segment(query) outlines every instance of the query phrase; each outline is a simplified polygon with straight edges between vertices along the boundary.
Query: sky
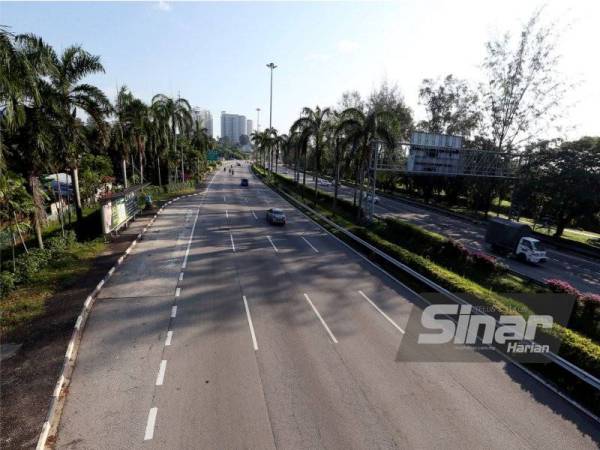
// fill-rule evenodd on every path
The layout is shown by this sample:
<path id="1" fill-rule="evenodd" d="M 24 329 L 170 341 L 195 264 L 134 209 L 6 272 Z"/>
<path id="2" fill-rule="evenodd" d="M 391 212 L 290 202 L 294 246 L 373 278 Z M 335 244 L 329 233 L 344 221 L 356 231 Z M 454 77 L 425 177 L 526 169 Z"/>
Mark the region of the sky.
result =
<path id="1" fill-rule="evenodd" d="M 574 138 L 584 135 L 600 135 L 598 108 L 600 104 L 600 60 L 596 54 L 600 39 L 600 0 L 554 1 L 506 0 L 501 1 L 441 0 L 417 0 L 392 2 L 20 2 L 0 2 L 0 24 L 10 26 L 13 33 L 36 33 L 59 51 L 73 44 L 80 44 L 88 51 L 101 57 L 106 73 L 89 77 L 85 80 L 100 87 L 113 100 L 118 86 L 126 85 L 139 97 L 148 102 L 156 92 L 185 97 L 194 106 L 212 110 L 215 134 L 219 134 L 220 111 L 245 115 L 256 123 L 256 108 L 261 108 L 260 125 L 263 130 L 269 122 L 269 62 L 275 62 L 273 94 L 273 127 L 286 131 L 305 106 L 335 106 L 344 91 L 356 89 L 365 97 L 384 81 L 396 84 L 418 120 L 424 118 L 424 112 L 418 101 L 418 89 L 423 79 L 441 77 L 450 73 L 475 83 L 483 80 L 481 66 L 485 53 L 485 42 L 508 31 L 516 33 L 536 8 L 545 5 L 544 16 L 550 21 L 558 20 L 564 31 L 558 48 L 562 55 L 560 70 L 575 87 L 568 92 L 566 123 L 573 128 L 567 137 Z"/>

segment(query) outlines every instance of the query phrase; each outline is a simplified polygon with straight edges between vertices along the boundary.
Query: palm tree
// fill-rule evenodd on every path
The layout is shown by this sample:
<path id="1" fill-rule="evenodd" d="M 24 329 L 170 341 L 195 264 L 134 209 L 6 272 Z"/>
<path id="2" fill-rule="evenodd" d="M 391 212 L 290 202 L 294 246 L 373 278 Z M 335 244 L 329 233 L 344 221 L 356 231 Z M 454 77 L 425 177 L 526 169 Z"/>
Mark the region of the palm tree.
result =
<path id="1" fill-rule="evenodd" d="M 284 134 L 277 136 L 275 136 L 276 158 L 276 162 L 275 166 L 276 168 L 275 173 L 278 173 L 278 168 L 279 156 L 280 152 L 284 152 L 287 153 L 288 149 L 288 144 L 289 140 L 288 135 Z"/>
<path id="2" fill-rule="evenodd" d="M 91 118 L 102 132 L 106 132 L 104 118 L 111 112 L 111 104 L 103 92 L 95 86 L 81 82 L 86 76 L 96 73 L 105 73 L 99 56 L 92 55 L 78 46 L 70 46 L 58 57 L 52 49 L 51 56 L 53 62 L 49 79 L 53 94 L 54 101 L 61 125 L 61 138 L 64 149 L 71 171 L 75 197 L 75 204 L 78 221 L 82 220 L 82 209 L 79 185 L 78 168 L 81 155 L 82 145 L 81 121 L 77 119 L 77 110 L 81 109 Z"/>
<path id="3" fill-rule="evenodd" d="M 200 177 L 200 159 L 202 159 L 203 163 L 207 160 L 207 156 L 210 137 L 208 136 L 208 132 L 207 128 L 202 127 L 202 120 L 196 120 L 194 128 L 192 134 L 191 143 L 192 147 L 196 154 L 197 177 Z"/>
<path id="4" fill-rule="evenodd" d="M 121 157 L 121 169 L 124 189 L 128 187 L 127 168 L 127 162 L 131 149 L 131 130 L 129 118 L 129 104 L 135 99 L 126 86 L 122 86 L 118 92 L 114 107 L 115 120 L 111 129 L 111 144 L 113 148 Z"/>
<path id="5" fill-rule="evenodd" d="M 172 137 L 173 153 L 176 154 L 177 150 L 177 132 L 183 134 L 187 134 L 192 127 L 193 121 L 191 111 L 191 107 L 188 101 L 183 98 L 174 99 L 162 94 L 158 94 L 153 97 L 152 102 L 153 106 L 161 113 L 162 117 L 169 121 Z M 181 156 L 181 163 L 182 181 L 185 181 L 183 149 L 182 147 Z"/>
<path id="6" fill-rule="evenodd" d="M 318 180 L 320 176 L 321 168 L 321 162 L 323 147 L 324 135 L 329 125 L 327 121 L 331 113 L 330 108 L 322 109 L 318 106 L 313 110 L 305 106 L 302 112 L 302 117 L 295 121 L 291 128 L 294 131 L 298 130 L 303 132 L 307 132 L 312 138 L 314 143 L 314 159 L 316 172 L 314 177 L 315 183 L 314 189 L 315 191 L 314 203 L 316 204 L 318 196 Z"/>
<path id="7" fill-rule="evenodd" d="M 1 29 L 0 34 L 0 53 L 3 59 L 0 65 L 0 104 L 3 111 L 0 120 L 0 178 L 5 176 L 5 153 L 7 148 L 11 148 L 13 159 L 18 160 L 27 179 L 29 192 L 33 199 L 35 207 L 32 212 L 32 219 L 39 248 L 44 247 L 41 229 L 45 216 L 43 205 L 43 194 L 39 186 L 39 175 L 45 170 L 50 153 L 55 144 L 58 127 L 56 114 L 52 107 L 52 92 L 47 81 L 51 67 L 51 48 L 40 39 L 32 35 L 12 35 Z"/>
<path id="8" fill-rule="evenodd" d="M 344 130 L 345 136 L 347 140 L 355 145 L 356 182 L 359 187 L 358 210 L 358 214 L 361 215 L 363 195 L 365 174 L 368 168 L 368 164 L 372 157 L 372 153 L 373 143 L 376 139 L 380 139 L 385 147 L 392 150 L 395 146 L 395 138 L 393 134 L 393 126 L 394 116 L 391 112 L 384 110 L 375 110 L 365 113 L 356 108 L 349 108 L 340 113 L 340 122 L 338 126 L 338 130 Z"/>
<path id="9" fill-rule="evenodd" d="M 26 106 L 39 105 L 41 101 L 39 89 L 40 76 L 47 73 L 50 62 L 50 47 L 39 38 L 28 34 L 15 35 L 7 31 L 5 27 L 0 26 L 0 72 L 0 108 L 2 112 L 0 119 L 0 175 L 6 167 L 6 148 L 3 136 L 5 131 L 12 132 L 24 124 L 26 116 Z"/>
<path id="10" fill-rule="evenodd" d="M 158 184 L 162 187 L 161 165 L 161 157 L 164 156 L 166 150 L 169 146 L 170 133 L 168 121 L 164 120 L 155 105 L 151 105 L 149 109 L 149 120 L 147 124 L 147 130 L 151 153 L 155 159 L 158 180 Z"/>

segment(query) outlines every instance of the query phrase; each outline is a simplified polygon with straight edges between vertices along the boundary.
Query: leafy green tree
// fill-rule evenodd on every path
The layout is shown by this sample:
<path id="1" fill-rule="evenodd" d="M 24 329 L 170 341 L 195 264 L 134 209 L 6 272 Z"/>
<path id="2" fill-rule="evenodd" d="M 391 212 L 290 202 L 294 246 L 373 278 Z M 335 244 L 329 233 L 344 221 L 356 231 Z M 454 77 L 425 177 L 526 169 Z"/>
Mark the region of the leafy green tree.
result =
<path id="1" fill-rule="evenodd" d="M 26 219 L 34 209 L 34 206 L 32 198 L 25 188 L 25 180 L 17 176 L 10 172 L 6 172 L 0 179 L 0 223 L 6 223 L 11 239 L 13 271 L 16 272 L 15 261 L 15 248 L 17 244 L 16 235 L 18 235 L 25 252 L 28 252 L 23 232 L 28 226 Z"/>
<path id="2" fill-rule="evenodd" d="M 538 217 L 551 217 L 556 225 L 555 237 L 560 237 L 563 233 L 565 228 L 578 219 L 586 218 L 591 220 L 600 210 L 600 137 L 585 137 L 576 141 L 566 142 L 559 146 L 545 145 L 530 149 L 526 164 L 521 169 L 522 178 L 519 189 L 515 196 L 518 201 L 529 204 L 530 209 L 537 210 Z"/>
<path id="3" fill-rule="evenodd" d="M 537 10 L 523 27 L 515 42 L 509 33 L 486 43 L 486 55 L 483 66 L 487 76 L 487 84 L 483 87 L 484 117 L 486 127 L 496 149 L 500 151 L 512 150 L 536 139 L 543 133 L 555 127 L 564 111 L 562 103 L 565 93 L 569 87 L 557 71 L 559 56 L 557 49 L 557 43 L 560 37 L 555 24 L 542 24 L 541 10 Z"/>
<path id="4" fill-rule="evenodd" d="M 424 121 L 419 122 L 418 128 L 433 133 L 441 133 L 469 137 L 480 125 L 482 115 L 479 104 L 479 97 L 474 91 L 470 89 L 466 81 L 457 79 L 451 74 L 445 77 L 443 81 L 428 79 L 423 80 L 419 93 L 419 101 L 424 105 L 428 118 Z"/>

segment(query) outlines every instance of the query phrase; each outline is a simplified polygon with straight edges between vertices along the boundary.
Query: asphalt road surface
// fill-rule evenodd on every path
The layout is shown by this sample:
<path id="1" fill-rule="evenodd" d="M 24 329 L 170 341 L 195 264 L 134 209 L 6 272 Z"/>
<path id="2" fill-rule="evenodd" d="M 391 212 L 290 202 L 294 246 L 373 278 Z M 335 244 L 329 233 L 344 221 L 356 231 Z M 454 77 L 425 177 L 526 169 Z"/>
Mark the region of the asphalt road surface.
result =
<path id="1" fill-rule="evenodd" d="M 237 167 L 235 176 L 219 170 L 205 194 L 182 199 L 167 208 L 102 291 L 85 330 L 59 430 L 57 449 L 223 449 L 478 448 L 596 448 L 600 438 L 598 425 L 561 398 L 510 364 L 474 355 L 476 362 L 454 363 L 428 362 L 416 363 L 396 362 L 396 356 L 410 309 L 424 307 L 417 296 L 390 279 L 302 215 L 250 175 L 246 167 Z M 285 227 L 271 227 L 265 221 L 266 208 L 283 207 L 289 221 Z M 251 179 L 248 189 L 239 186 L 242 175 Z"/>
<path id="2" fill-rule="evenodd" d="M 379 202 L 375 207 L 375 213 L 382 216 L 393 216 L 446 236 L 462 243 L 470 249 L 492 254 L 484 243 L 485 228 L 467 220 L 463 220 L 397 200 L 379 196 Z M 494 254 L 513 270 L 531 278 L 541 281 L 552 278 L 557 278 L 568 282 L 583 292 L 600 293 L 600 264 L 594 260 L 562 251 L 547 248 L 548 262 L 538 265 L 521 262 L 511 258 L 503 258 Z M 339 194 L 341 198 L 352 201 L 354 194 L 353 188 L 345 185 L 340 187 Z M 281 166 L 278 173 L 293 179 L 293 169 Z M 333 193 L 333 186 L 320 184 L 319 188 L 326 192 Z M 306 181 L 309 186 L 314 188 L 314 178 L 307 173 Z"/>

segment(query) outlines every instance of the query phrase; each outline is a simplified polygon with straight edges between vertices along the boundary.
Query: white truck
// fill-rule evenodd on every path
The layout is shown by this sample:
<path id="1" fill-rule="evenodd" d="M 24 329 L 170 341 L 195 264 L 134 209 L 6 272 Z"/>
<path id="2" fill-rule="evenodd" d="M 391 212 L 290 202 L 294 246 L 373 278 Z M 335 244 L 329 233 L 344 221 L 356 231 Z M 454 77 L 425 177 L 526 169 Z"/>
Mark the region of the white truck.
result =
<path id="1" fill-rule="evenodd" d="M 547 256 L 545 251 L 541 248 L 539 240 L 531 237 L 532 232 L 531 228 L 527 225 L 499 218 L 491 218 L 488 223 L 485 240 L 491 246 L 492 250 L 505 256 L 512 255 L 522 261 L 533 263 L 543 263 L 547 261 Z"/>

